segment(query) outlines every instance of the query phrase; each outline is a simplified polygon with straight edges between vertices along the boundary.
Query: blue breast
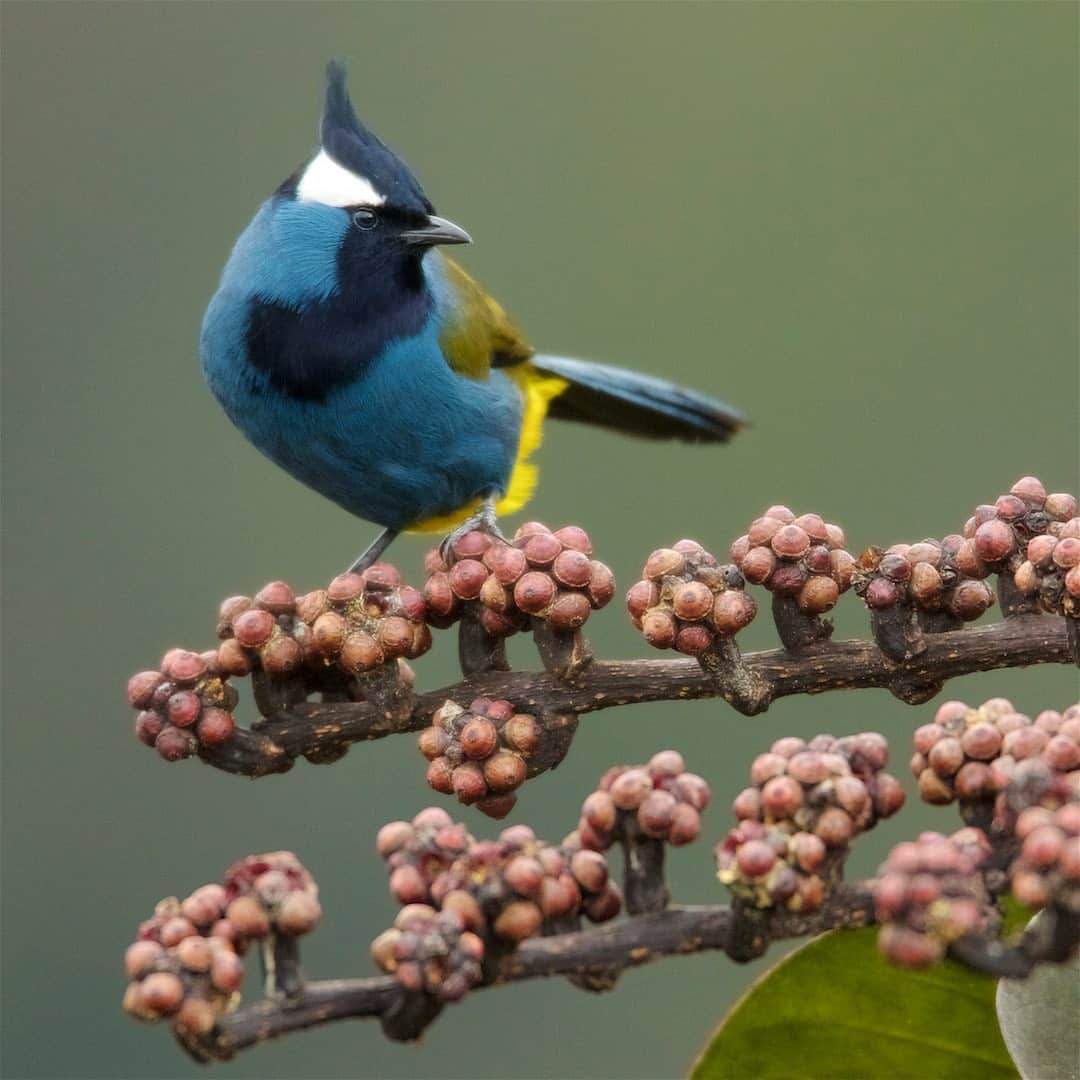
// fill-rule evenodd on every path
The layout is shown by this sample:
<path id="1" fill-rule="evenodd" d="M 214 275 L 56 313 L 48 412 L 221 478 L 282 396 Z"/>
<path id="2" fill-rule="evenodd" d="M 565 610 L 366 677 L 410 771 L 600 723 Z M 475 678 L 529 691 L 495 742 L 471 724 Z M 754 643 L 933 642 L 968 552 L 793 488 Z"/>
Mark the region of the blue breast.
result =
<path id="1" fill-rule="evenodd" d="M 266 205 L 239 240 L 204 319 L 201 341 L 202 364 L 209 386 L 231 419 L 259 450 L 297 478 L 356 515 L 386 527 L 403 529 L 427 517 L 451 513 L 480 496 L 505 490 L 515 460 L 523 406 L 518 388 L 499 371 L 483 382 L 457 376 L 444 361 L 438 336 L 451 296 L 443 283 L 437 252 L 427 255 L 423 270 L 430 283 L 422 320 L 413 333 L 393 337 L 348 368 L 338 348 L 336 376 L 316 394 L 297 392 L 271 370 L 251 362 L 252 319 L 269 303 L 319 323 L 320 306 L 336 304 L 338 279 L 332 235 L 311 236 L 311 231 L 342 229 L 342 214 L 328 207 L 327 215 L 305 213 L 299 232 L 308 231 L 307 241 L 285 229 L 287 242 L 304 266 L 304 273 L 289 272 L 282 250 L 281 206 Z M 356 341 L 370 341 L 364 326 L 355 326 Z M 341 344 L 341 328 L 331 331 L 328 341 Z"/>

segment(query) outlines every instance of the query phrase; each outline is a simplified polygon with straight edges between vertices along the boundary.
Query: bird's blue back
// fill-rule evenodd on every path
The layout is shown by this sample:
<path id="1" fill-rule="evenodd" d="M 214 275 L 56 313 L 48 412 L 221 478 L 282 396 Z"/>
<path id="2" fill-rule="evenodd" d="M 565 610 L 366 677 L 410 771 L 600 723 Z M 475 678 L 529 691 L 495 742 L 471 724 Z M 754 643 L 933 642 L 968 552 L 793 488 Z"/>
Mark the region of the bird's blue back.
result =
<path id="1" fill-rule="evenodd" d="M 423 256 L 422 307 L 395 322 L 354 317 L 340 279 L 339 250 L 350 218 L 338 208 L 305 204 L 277 195 L 266 202 L 236 244 L 205 317 L 201 337 L 202 364 L 209 386 L 232 420 L 260 451 L 305 483 L 357 515 L 391 529 L 406 529 L 427 518 L 456 512 L 480 496 L 506 489 L 515 461 L 521 427 L 522 397 L 514 381 L 494 369 L 485 381 L 463 377 L 449 367 L 439 338 L 457 300 L 436 249 Z M 317 325 L 324 311 L 337 340 L 361 340 L 354 369 L 347 361 L 319 394 L 291 388 L 255 362 L 259 313 L 268 307 L 287 314 L 303 312 Z"/>

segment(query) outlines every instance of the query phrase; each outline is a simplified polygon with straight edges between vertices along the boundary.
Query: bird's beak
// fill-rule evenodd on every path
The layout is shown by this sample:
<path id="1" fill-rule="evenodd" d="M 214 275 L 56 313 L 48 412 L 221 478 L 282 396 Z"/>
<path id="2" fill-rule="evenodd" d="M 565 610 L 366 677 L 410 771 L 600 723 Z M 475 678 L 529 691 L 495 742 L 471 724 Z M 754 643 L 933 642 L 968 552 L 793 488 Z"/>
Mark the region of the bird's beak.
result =
<path id="1" fill-rule="evenodd" d="M 401 234 L 402 238 L 406 243 L 422 246 L 427 246 L 445 244 L 464 244 L 471 243 L 471 237 L 465 230 L 448 220 L 431 214 L 428 219 L 428 223 L 422 227 L 406 231 Z"/>

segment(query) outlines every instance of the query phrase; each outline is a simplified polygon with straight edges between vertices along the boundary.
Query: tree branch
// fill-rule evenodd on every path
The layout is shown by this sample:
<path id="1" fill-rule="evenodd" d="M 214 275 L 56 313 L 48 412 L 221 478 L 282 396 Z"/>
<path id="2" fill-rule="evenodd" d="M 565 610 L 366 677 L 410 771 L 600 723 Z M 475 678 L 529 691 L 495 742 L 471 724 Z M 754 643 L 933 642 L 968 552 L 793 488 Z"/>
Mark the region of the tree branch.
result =
<path id="1" fill-rule="evenodd" d="M 866 884 L 839 886 L 823 909 L 807 916 L 782 910 L 772 912 L 742 911 L 726 906 L 671 907 L 662 912 L 638 916 L 583 931 L 530 939 L 503 957 L 495 976 L 486 986 L 501 986 L 529 979 L 556 976 L 599 976 L 601 985 L 611 986 L 620 972 L 670 956 L 688 955 L 707 950 L 726 951 L 738 960 L 745 959 L 743 946 L 748 938 L 756 940 L 762 953 L 770 941 L 822 932 L 828 929 L 869 925 L 873 922 L 873 900 Z M 223 1060 L 244 1049 L 288 1033 L 347 1018 L 383 1016 L 400 1006 L 407 993 L 392 975 L 367 978 L 309 982 L 294 1003 L 265 999 L 225 1017 L 209 1035 L 186 1049 L 196 1057 Z"/>
<path id="2" fill-rule="evenodd" d="M 1080 932 L 1080 915 L 1057 907 L 1045 908 L 1016 942 L 1008 943 L 973 935 L 961 938 L 950 945 L 950 955 L 973 969 L 998 978 L 1026 978 L 1039 963 L 1064 961 L 1074 954 Z"/>
<path id="3" fill-rule="evenodd" d="M 288 770 L 299 755 L 333 759 L 354 742 L 422 729 L 429 725 L 432 713 L 449 698 L 463 704 L 478 696 L 508 699 L 518 708 L 541 715 L 582 714 L 616 706 L 654 701 L 725 697 L 725 682 L 693 660 L 640 659 L 628 661 L 594 661 L 568 682 L 546 672 L 490 671 L 416 697 L 411 713 L 398 718 L 366 702 L 301 703 L 262 721 L 251 731 L 240 730 L 223 746 L 201 751 L 202 760 L 224 771 L 257 777 Z M 927 649 L 903 664 L 892 661 L 871 641 L 820 642 L 791 653 L 782 649 L 749 654 L 740 658 L 745 670 L 764 681 L 772 700 L 791 695 L 866 688 L 883 688 L 914 704 L 935 695 L 945 680 L 973 672 L 1046 663 L 1069 663 L 1071 659 L 1065 618 L 1046 615 L 1018 615 L 995 624 L 926 636 Z"/>

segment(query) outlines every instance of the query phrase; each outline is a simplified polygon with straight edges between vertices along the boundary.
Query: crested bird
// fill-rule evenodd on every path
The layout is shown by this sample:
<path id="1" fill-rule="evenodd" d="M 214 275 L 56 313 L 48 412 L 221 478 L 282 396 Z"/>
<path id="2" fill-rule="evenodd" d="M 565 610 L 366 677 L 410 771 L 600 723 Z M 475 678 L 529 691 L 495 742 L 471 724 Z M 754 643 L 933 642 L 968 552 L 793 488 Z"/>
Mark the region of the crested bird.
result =
<path id="1" fill-rule="evenodd" d="M 199 351 L 207 383 L 231 420 L 261 452 L 302 482 L 382 531 L 350 568 L 356 572 L 372 564 L 401 531 L 451 532 L 447 542 L 477 527 L 498 536 L 497 515 L 515 512 L 527 502 L 538 479 L 534 456 L 545 417 L 579 421 L 638 436 L 724 443 L 745 422 L 737 411 L 718 400 L 652 376 L 602 364 L 535 352 L 499 304 L 442 247 L 470 243 L 467 231 L 438 214 L 406 163 L 361 122 L 350 101 L 342 63 L 328 65 L 318 151 L 276 189 L 237 240 L 203 320 Z"/>

